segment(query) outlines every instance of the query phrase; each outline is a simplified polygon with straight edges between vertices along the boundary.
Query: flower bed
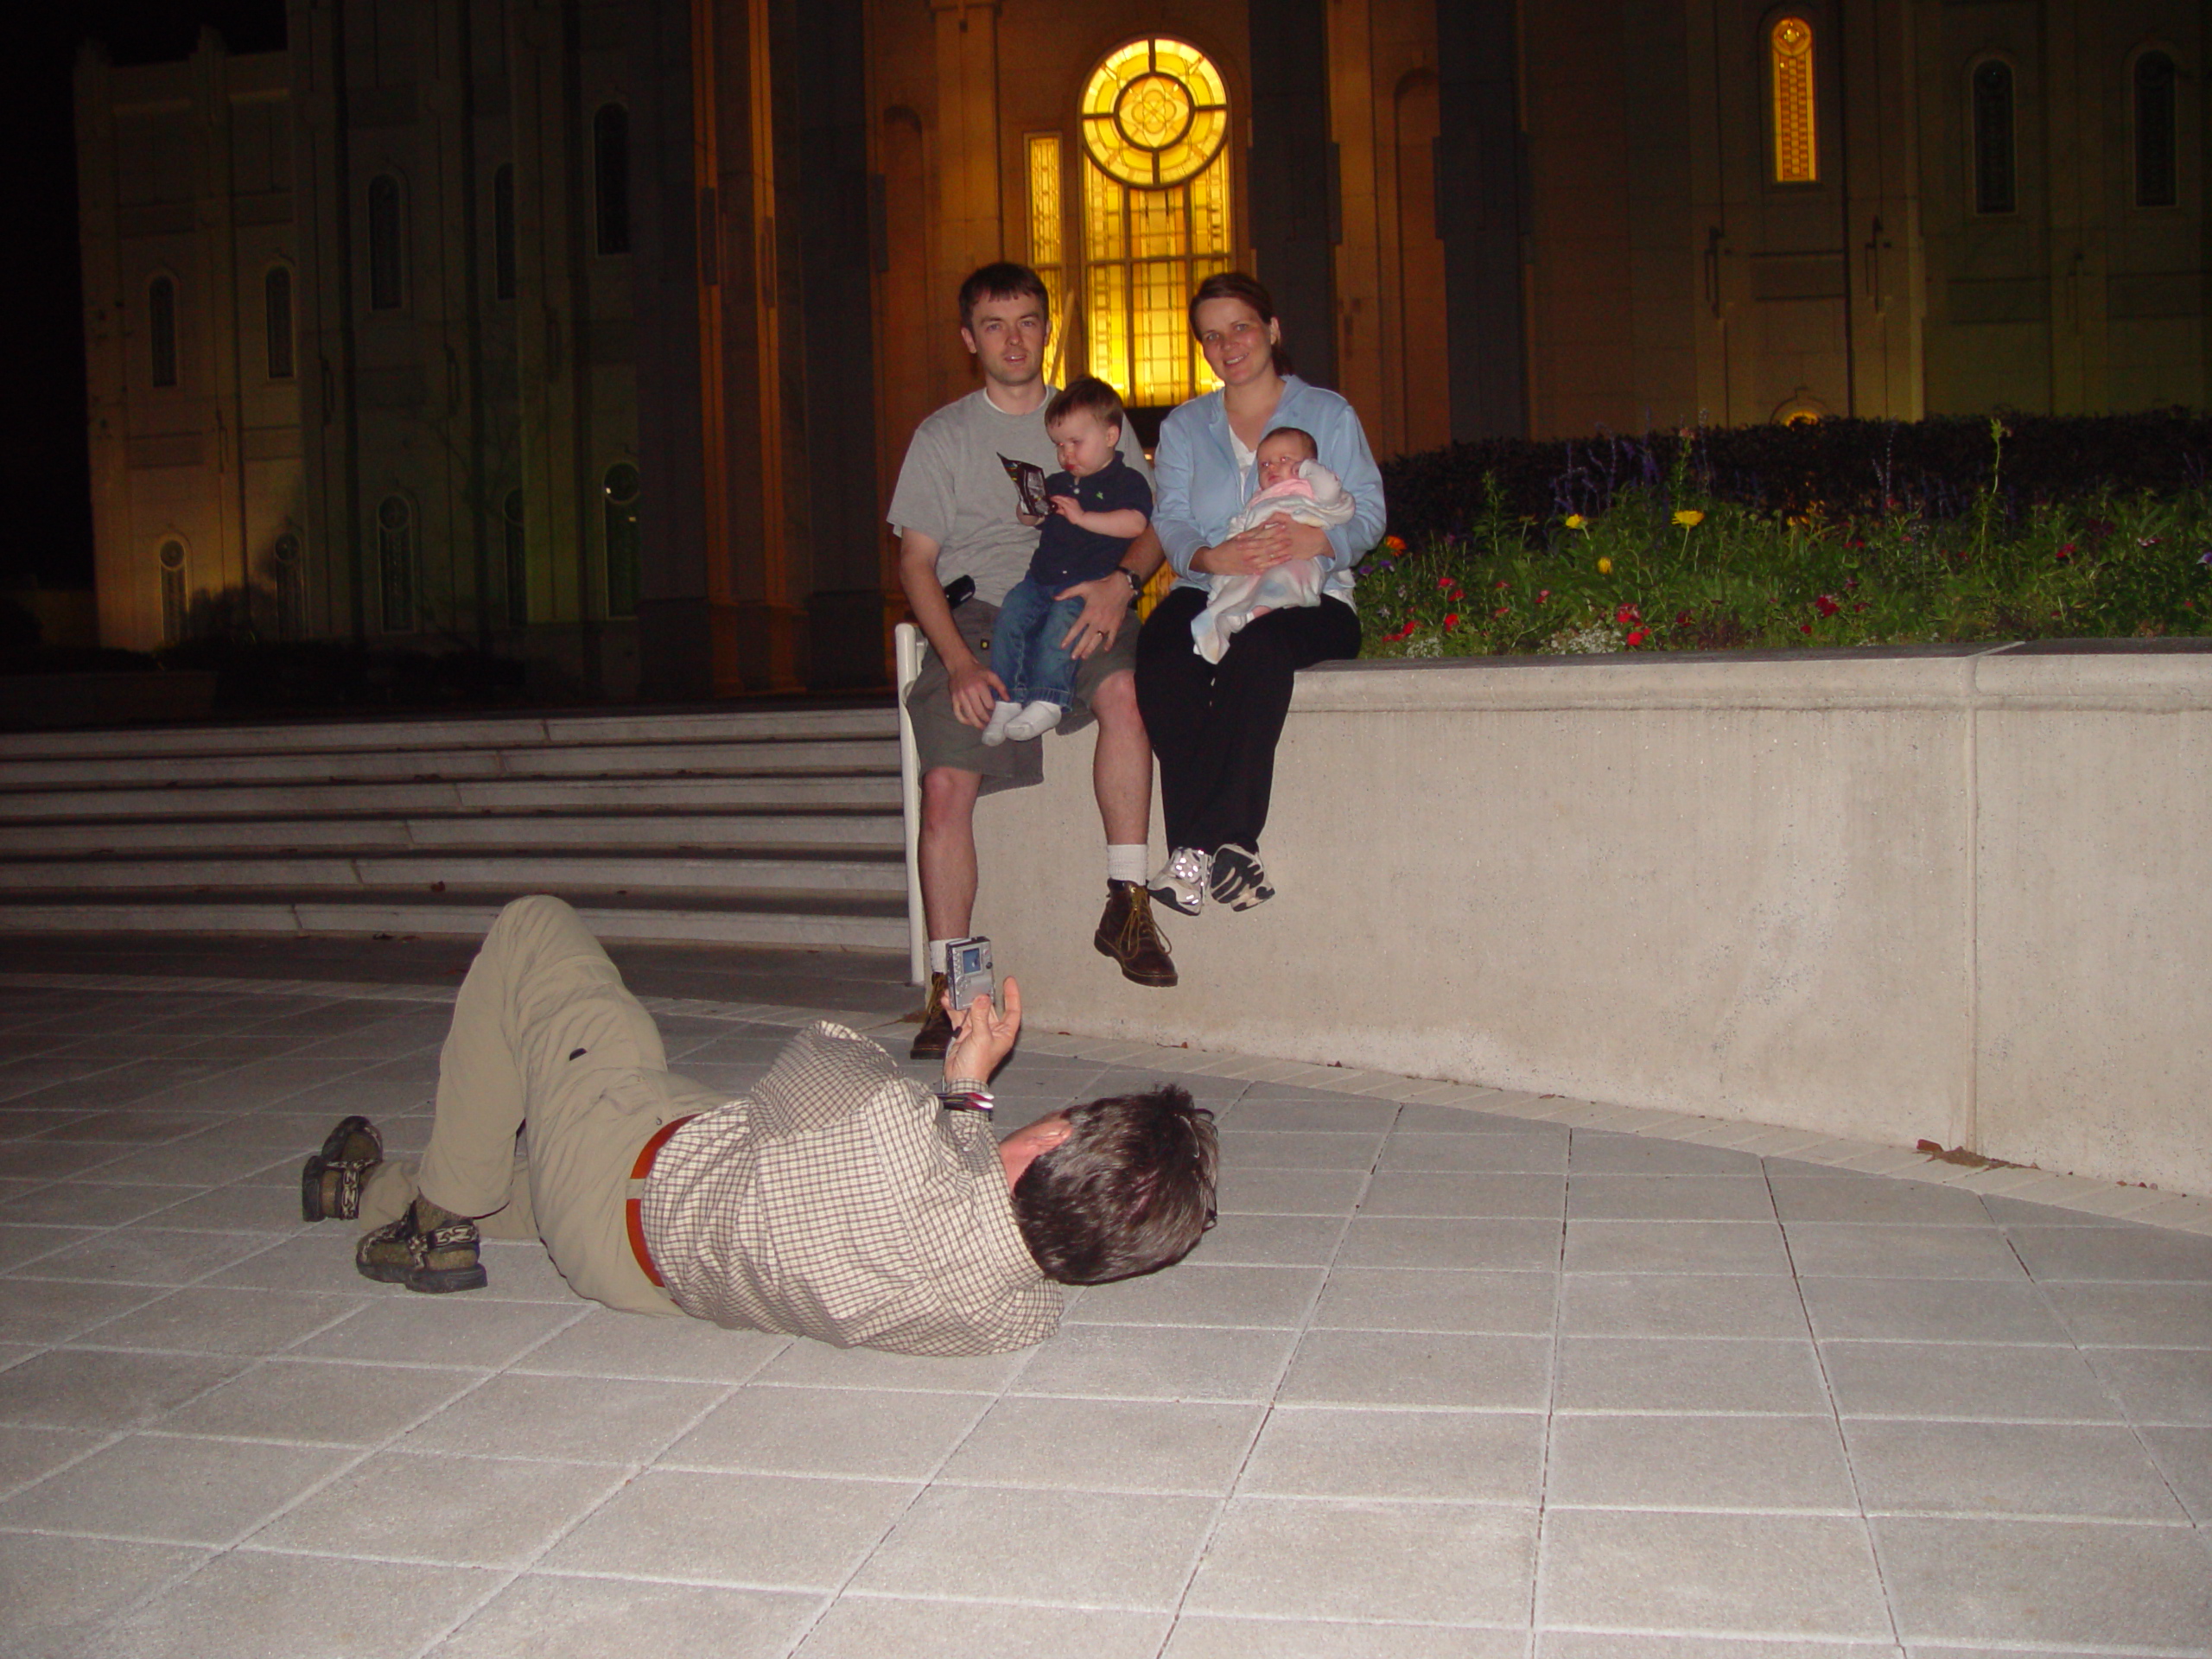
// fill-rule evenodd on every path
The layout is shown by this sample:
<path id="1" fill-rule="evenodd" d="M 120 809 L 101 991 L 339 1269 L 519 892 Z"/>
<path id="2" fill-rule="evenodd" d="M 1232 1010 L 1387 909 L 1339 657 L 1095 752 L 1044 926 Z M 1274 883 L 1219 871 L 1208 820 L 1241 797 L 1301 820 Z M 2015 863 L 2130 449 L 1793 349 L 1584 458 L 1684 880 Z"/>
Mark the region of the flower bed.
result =
<path id="1" fill-rule="evenodd" d="M 1585 511 L 1520 512 L 1497 476 L 1464 525 L 1408 540 L 1394 533 L 1361 567 L 1357 588 L 1367 658 L 1602 653 L 1626 651 L 1885 645 L 2053 638 L 2158 638 L 2212 635 L 2212 486 L 2199 483 L 2159 493 L 2107 484 L 2070 497 L 2028 500 L 2006 478 L 2006 427 L 1989 422 L 1984 441 L 1987 475 L 1958 512 L 1936 512 L 1927 491 L 1838 511 L 1815 500 L 1779 507 L 1722 494 L 1696 441 L 1674 442 L 1665 474 L 1609 488 Z"/>

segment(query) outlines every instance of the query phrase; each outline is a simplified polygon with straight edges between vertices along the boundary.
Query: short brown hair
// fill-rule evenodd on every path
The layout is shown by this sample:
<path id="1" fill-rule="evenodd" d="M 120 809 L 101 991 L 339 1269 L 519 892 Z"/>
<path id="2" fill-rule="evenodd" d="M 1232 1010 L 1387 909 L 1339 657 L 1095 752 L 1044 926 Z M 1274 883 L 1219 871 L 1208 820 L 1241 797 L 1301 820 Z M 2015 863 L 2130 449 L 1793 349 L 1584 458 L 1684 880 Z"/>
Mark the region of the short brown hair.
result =
<path id="1" fill-rule="evenodd" d="M 1120 428 L 1125 424 L 1124 405 L 1119 395 L 1109 384 L 1095 376 L 1081 376 L 1053 396 L 1046 407 L 1044 419 L 1047 429 L 1072 413 L 1090 412 L 1103 425 Z"/>
<path id="2" fill-rule="evenodd" d="M 974 308 L 985 299 L 1033 298 L 1040 302 L 1049 321 L 1050 298 L 1040 276 L 1030 267 L 1013 262 L 1001 261 L 984 265 L 969 275 L 960 287 L 957 298 L 961 327 L 971 328 Z"/>
<path id="3" fill-rule="evenodd" d="M 1218 1144 L 1212 1116 L 1180 1087 L 1166 1085 L 1144 1093 L 1096 1100 L 1067 1109 L 1071 1132 L 1064 1141 L 1037 1156 L 1012 1190 L 1015 1218 L 1029 1249 L 1047 1277 L 1066 1284 L 1101 1283 L 1149 1273 L 1181 1260 L 1214 1222 Z"/>

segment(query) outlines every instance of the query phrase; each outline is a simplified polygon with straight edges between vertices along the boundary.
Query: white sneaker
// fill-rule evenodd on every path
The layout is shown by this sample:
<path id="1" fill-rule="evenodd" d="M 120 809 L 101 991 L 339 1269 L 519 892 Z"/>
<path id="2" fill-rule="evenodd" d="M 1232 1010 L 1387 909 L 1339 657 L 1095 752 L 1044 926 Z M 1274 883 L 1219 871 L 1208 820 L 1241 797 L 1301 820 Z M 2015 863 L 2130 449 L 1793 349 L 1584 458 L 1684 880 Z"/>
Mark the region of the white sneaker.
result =
<path id="1" fill-rule="evenodd" d="M 1046 700 L 1037 700 L 1031 702 L 1007 722 L 1004 729 L 1005 739 L 1011 741 L 1029 741 L 1039 737 L 1058 725 L 1065 711 L 1058 704 Z"/>
<path id="2" fill-rule="evenodd" d="M 1174 848 L 1163 868 L 1147 884 L 1154 899 L 1187 915 L 1198 915 L 1206 895 L 1211 876 L 1211 855 L 1193 848 Z"/>
<path id="3" fill-rule="evenodd" d="M 990 718 L 980 734 L 980 741 L 986 747 L 999 747 L 1007 741 L 1009 725 L 1021 711 L 1021 705 L 1010 702 L 995 702 Z"/>

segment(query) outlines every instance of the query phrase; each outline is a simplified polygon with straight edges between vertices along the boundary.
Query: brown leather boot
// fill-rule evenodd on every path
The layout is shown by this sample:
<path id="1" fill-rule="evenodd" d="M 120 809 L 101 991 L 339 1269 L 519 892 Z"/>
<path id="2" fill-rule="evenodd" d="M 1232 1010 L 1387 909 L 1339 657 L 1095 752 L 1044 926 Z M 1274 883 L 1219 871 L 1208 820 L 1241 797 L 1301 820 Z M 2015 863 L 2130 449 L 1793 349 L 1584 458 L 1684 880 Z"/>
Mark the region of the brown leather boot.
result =
<path id="1" fill-rule="evenodd" d="M 1141 882 L 1109 881 L 1108 899 L 1094 940 L 1097 950 L 1117 960 L 1126 978 L 1140 984 L 1158 988 L 1176 986 L 1179 977 L 1170 958 L 1170 945 L 1152 918 L 1150 892 Z"/>
<path id="2" fill-rule="evenodd" d="M 930 975 L 921 1026 L 910 1049 L 910 1058 L 916 1059 L 941 1058 L 946 1052 L 952 1037 L 952 1022 L 943 1004 L 947 990 L 947 976 L 941 971 Z"/>

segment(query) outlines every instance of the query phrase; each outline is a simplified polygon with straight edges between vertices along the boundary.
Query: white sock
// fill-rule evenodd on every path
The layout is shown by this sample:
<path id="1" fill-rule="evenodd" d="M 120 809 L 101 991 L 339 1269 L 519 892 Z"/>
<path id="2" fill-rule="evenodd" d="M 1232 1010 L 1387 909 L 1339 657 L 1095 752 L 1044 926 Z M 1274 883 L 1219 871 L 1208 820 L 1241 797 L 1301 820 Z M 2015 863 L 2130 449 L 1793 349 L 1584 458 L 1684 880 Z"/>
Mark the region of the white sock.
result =
<path id="1" fill-rule="evenodd" d="M 980 741 L 984 746 L 995 747 L 1004 744 L 1007 738 L 1007 727 L 1021 712 L 1021 706 L 1014 702 L 995 702 L 992 715 L 981 734 Z"/>
<path id="2" fill-rule="evenodd" d="M 929 943 L 925 969 L 931 974 L 944 974 L 946 970 L 948 947 L 955 942 L 950 938 L 932 938 Z"/>
<path id="3" fill-rule="evenodd" d="M 1065 711 L 1058 704 L 1041 699 L 1031 702 L 1009 721 L 1005 730 L 1005 738 L 1014 741 L 1027 741 L 1039 737 L 1059 724 Z"/>
<path id="4" fill-rule="evenodd" d="M 1107 876 L 1109 881 L 1143 882 L 1147 879 L 1147 846 L 1141 843 L 1109 843 L 1107 847 Z"/>

